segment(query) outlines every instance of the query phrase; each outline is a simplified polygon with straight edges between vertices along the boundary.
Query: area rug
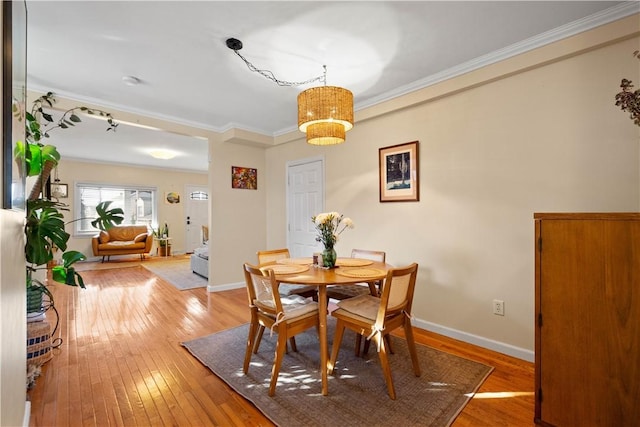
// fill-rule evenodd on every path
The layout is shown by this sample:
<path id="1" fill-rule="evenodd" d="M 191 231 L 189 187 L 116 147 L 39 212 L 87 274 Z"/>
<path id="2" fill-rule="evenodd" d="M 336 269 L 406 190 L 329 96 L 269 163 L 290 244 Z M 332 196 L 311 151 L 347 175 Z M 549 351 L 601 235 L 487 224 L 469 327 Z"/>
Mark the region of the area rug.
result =
<path id="1" fill-rule="evenodd" d="M 489 366 L 446 353 L 423 345 L 417 345 L 422 375 L 415 378 L 405 339 L 392 336 L 394 354 L 390 356 L 391 369 L 397 396 L 395 401 L 389 398 L 377 355 L 373 347 L 364 358 L 355 357 L 353 348 L 356 335 L 346 330 L 334 375 L 329 377 L 329 396 L 322 396 L 319 368 L 319 345 L 316 333 L 313 329 L 296 336 L 298 352 L 287 352 L 283 361 L 275 396 L 269 398 L 268 391 L 277 335 L 265 332 L 258 354 L 254 353 L 248 375 L 243 375 L 242 367 L 248 330 L 247 324 L 183 343 L 189 352 L 236 391 L 255 405 L 267 417 L 278 426 L 449 426 L 461 411 L 493 369 Z M 332 338 L 335 325 L 334 319 L 330 318 L 328 337 Z"/>
<path id="2" fill-rule="evenodd" d="M 185 290 L 203 287 L 208 285 L 207 279 L 192 272 L 189 258 L 180 258 L 178 259 L 173 259 L 161 262 L 141 263 L 140 265 L 153 273 L 180 290 Z"/>

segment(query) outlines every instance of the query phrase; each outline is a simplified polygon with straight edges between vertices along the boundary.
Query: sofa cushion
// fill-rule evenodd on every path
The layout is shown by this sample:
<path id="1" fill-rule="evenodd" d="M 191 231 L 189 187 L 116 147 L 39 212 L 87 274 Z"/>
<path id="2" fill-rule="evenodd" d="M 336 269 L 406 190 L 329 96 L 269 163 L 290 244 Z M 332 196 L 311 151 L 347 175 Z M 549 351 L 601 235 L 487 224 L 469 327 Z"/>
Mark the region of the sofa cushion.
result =
<path id="1" fill-rule="evenodd" d="M 124 251 L 134 249 L 141 249 L 145 248 L 145 242 L 139 242 L 137 243 L 133 241 L 111 241 L 104 244 L 98 244 L 98 249 L 103 250 L 120 250 Z"/>
<path id="2" fill-rule="evenodd" d="M 105 243 L 109 242 L 110 238 L 110 236 L 108 232 L 104 231 L 100 231 L 99 238 L 100 243 Z"/>
<path id="3" fill-rule="evenodd" d="M 128 226 L 115 226 L 109 229 L 108 232 L 110 236 L 110 241 L 133 241 L 137 235 L 148 232 L 146 226 L 136 226 L 130 225 Z"/>
<path id="4" fill-rule="evenodd" d="M 146 239 L 148 234 L 146 233 L 140 233 L 142 234 L 138 234 L 134 239 L 134 242 L 138 243 L 139 242 L 144 242 Z"/>

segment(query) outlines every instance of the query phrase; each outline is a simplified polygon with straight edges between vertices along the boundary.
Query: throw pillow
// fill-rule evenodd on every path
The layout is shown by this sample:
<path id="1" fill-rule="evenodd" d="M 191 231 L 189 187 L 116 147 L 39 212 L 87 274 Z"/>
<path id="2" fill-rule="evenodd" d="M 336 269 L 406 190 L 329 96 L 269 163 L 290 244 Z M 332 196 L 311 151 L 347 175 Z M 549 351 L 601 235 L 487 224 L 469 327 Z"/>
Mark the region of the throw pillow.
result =
<path id="1" fill-rule="evenodd" d="M 106 243 L 108 243 L 110 239 L 109 233 L 105 231 L 100 231 L 99 238 L 99 242 L 103 244 Z"/>
<path id="2" fill-rule="evenodd" d="M 139 234 L 135 237 L 134 242 L 136 243 L 140 242 L 144 242 L 145 241 L 147 237 L 147 233 L 143 233 Z"/>

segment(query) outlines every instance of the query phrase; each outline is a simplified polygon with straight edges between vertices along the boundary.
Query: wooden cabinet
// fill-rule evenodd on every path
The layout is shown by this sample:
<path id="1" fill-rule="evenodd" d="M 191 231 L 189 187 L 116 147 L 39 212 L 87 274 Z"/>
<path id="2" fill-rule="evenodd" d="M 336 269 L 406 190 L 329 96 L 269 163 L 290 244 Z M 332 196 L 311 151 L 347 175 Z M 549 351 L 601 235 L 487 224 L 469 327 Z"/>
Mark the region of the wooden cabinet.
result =
<path id="1" fill-rule="evenodd" d="M 640 426 L 640 214 L 631 213 L 591 214 L 551 214 L 535 213 L 535 310 L 536 314 L 535 353 L 535 374 L 536 390 L 535 423 L 550 426 Z"/>

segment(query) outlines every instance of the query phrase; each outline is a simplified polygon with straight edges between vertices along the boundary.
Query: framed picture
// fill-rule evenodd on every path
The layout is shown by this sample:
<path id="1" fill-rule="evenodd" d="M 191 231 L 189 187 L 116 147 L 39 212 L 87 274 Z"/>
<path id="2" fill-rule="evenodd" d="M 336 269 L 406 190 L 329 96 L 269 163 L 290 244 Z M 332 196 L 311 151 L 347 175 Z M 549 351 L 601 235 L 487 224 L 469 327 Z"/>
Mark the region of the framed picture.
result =
<path id="1" fill-rule="evenodd" d="M 165 195 L 165 203 L 170 204 L 176 204 L 180 203 L 180 194 L 176 192 L 166 192 Z"/>
<path id="2" fill-rule="evenodd" d="M 257 169 L 252 168 L 240 167 L 232 166 L 232 188 L 241 189 L 250 189 L 257 190 Z"/>
<path id="3" fill-rule="evenodd" d="M 419 170 L 418 141 L 386 147 L 379 148 L 379 188 L 380 202 L 388 202 L 419 201 Z"/>
<path id="4" fill-rule="evenodd" d="M 66 184 L 56 183 L 52 183 L 51 186 L 51 193 L 50 193 L 53 198 L 67 198 L 68 196 L 68 185 Z"/>

